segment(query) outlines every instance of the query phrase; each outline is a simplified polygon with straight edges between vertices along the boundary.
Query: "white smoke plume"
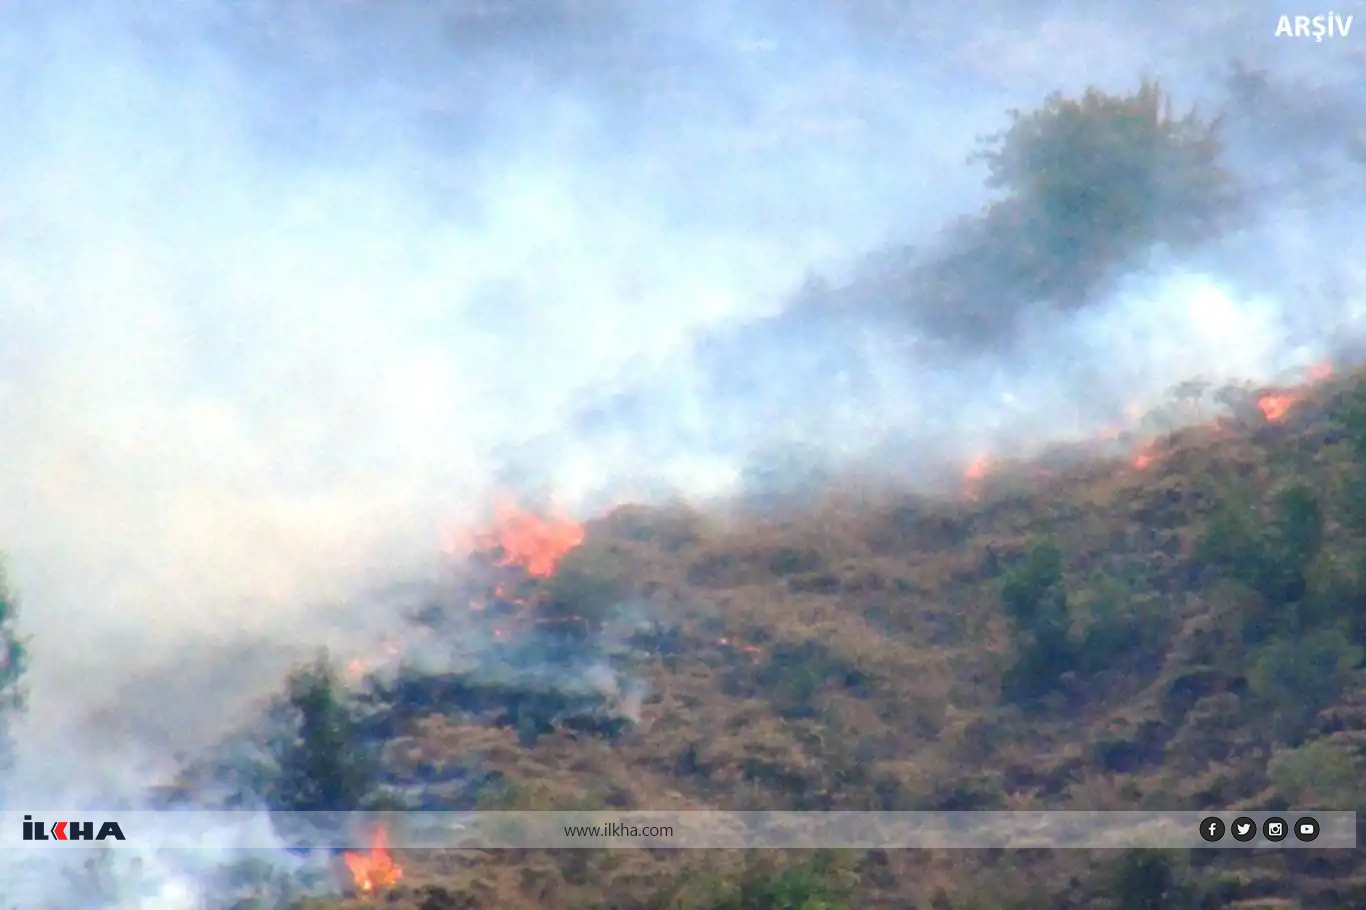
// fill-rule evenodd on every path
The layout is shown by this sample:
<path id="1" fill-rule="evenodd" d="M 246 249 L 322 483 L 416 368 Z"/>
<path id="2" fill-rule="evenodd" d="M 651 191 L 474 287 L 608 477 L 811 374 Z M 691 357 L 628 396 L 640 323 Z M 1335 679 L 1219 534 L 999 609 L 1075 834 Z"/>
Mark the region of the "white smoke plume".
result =
<path id="1" fill-rule="evenodd" d="M 1318 43 L 1273 38 L 1280 7 L 1229 3 L 1155 13 L 1149 4 L 887 4 L 870 0 L 675 4 L 620 0 L 491 3 L 477 0 L 228 0 L 20 2 L 0 9 L 0 537 L 34 642 L 24 787 L 53 800 L 153 780 L 173 748 L 192 745 L 302 653 L 388 621 L 345 606 L 362 587 L 431 571 L 443 524 L 473 515 L 497 486 L 535 481 L 566 497 L 608 501 L 643 492 L 723 493 L 759 453 L 804 446 L 856 459 L 897 438 L 946 457 L 1082 431 L 1126 400 L 1153 395 L 1193 373 L 1263 379 L 1315 358 L 1361 326 L 1362 160 L 1365 63 L 1357 36 Z M 799 320 L 771 332 L 766 322 L 814 275 L 838 285 L 891 245 L 932 245 L 937 231 L 989 201 L 981 169 L 966 162 L 976 140 L 1053 91 L 1126 90 L 1155 75 L 1182 105 L 1228 106 L 1232 60 L 1268 72 L 1252 115 L 1230 116 L 1230 159 L 1254 192 L 1255 219 L 1195 259 L 1157 250 L 1109 299 L 1073 317 L 1029 320 L 1014 352 L 921 360 L 914 338 L 892 338 L 877 321 L 834 335 Z M 742 365 L 714 351 L 737 332 L 744 341 Z"/>

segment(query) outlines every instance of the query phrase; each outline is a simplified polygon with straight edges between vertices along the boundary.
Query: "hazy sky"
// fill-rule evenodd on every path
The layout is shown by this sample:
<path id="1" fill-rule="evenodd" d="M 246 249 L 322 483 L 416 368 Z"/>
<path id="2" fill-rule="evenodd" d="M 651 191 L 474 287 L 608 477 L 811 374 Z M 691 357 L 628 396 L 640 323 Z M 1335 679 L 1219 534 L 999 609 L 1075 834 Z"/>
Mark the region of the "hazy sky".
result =
<path id="1" fill-rule="evenodd" d="M 696 494 L 717 489 L 753 451 L 802 443 L 856 453 L 896 428 L 947 454 L 1078 430 L 1092 395 L 1157 391 L 1197 370 L 1261 377 L 1313 354 L 1360 303 L 1362 169 L 1348 154 L 1366 102 L 1366 27 L 1323 43 L 1272 39 L 1281 5 L 1229 3 L 1152 11 L 1151 4 L 1046 4 L 521 2 L 75 1 L 5 3 L 0 22 L 0 537 L 33 634 L 35 719 L 52 727 L 108 702 L 120 683 L 162 665 L 208 667 L 246 640 L 267 667 L 282 660 L 266 643 L 305 652 L 347 624 L 389 622 L 340 605 L 362 585 L 426 569 L 437 559 L 442 524 L 466 521 L 507 476 L 507 453 L 535 441 L 537 476 L 566 498 L 671 485 Z M 1272 115 L 1233 122 L 1231 159 L 1259 189 L 1257 219 L 1241 234 L 1194 258 L 1160 256 L 1096 309 L 1030 339 L 1023 356 L 929 368 L 884 338 L 758 337 L 743 382 L 693 356 L 692 341 L 773 312 L 813 273 L 836 280 L 886 243 L 932 244 L 937 230 L 988 202 L 980 168 L 965 163 L 975 139 L 1054 90 L 1132 89 L 1143 74 L 1161 78 L 1182 106 L 1222 104 L 1231 58 L 1269 69 L 1280 100 Z M 119 737 L 118 714 L 211 717 L 245 682 L 205 671 L 204 681 L 150 687 L 146 704 L 120 703 L 97 730 Z M 793 368 L 794 344 L 831 358 L 852 357 L 877 381 L 833 411 L 825 372 Z M 636 397 L 606 428 L 587 428 L 583 410 L 624 393 Z"/>

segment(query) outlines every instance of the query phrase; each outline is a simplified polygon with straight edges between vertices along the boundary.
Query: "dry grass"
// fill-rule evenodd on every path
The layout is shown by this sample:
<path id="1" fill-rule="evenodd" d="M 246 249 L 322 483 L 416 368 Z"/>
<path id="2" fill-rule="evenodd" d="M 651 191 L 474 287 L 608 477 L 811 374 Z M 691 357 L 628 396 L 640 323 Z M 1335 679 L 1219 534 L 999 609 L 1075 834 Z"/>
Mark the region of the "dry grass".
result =
<path id="1" fill-rule="evenodd" d="M 1342 386 L 1325 383 L 1277 425 L 1255 421 L 1189 430 L 1159 441 L 1146 471 L 1120 458 L 1003 467 L 983 478 L 971 501 L 838 489 L 806 509 L 768 518 L 707 517 L 682 508 L 624 508 L 588 524 L 588 539 L 645 598 L 682 624 L 678 653 L 648 655 L 639 668 L 650 689 L 640 725 L 614 745 L 565 731 L 522 749 L 513 733 L 428 720 L 403 745 L 426 757 L 475 753 L 512 783 L 516 805 L 532 808 L 913 808 L 951 805 L 1115 809 L 1255 805 L 1268 794 L 1267 763 L 1276 744 L 1218 672 L 1176 688 L 1195 668 L 1217 666 L 1231 643 L 1226 620 L 1240 594 L 1210 582 L 1193 568 L 1192 551 L 1219 485 L 1235 479 L 1266 488 L 1277 465 L 1328 466 L 1325 408 Z M 1012 650 L 998 595 L 1000 570 L 1044 533 L 1056 537 L 1068 561 L 1068 579 L 1083 603 L 1092 573 L 1128 571 L 1139 581 L 1145 608 L 1171 614 L 1175 629 L 1164 649 L 1143 665 L 1121 666 L 1032 716 L 1001 701 L 999 680 Z M 619 851 L 400 854 L 408 872 L 404 886 L 378 900 L 396 908 L 703 907 L 708 884 L 784 858 L 774 854 Z M 865 908 L 1006 906 L 1005 898 L 1052 895 L 1034 906 L 1066 906 L 1113 857 L 1083 853 L 878 852 L 841 856 L 837 872 Z M 1247 852 L 1200 855 L 1196 874 L 1222 895 L 1211 907 L 1366 907 L 1366 867 L 1359 854 Z M 1332 712 L 1339 735 L 1366 737 L 1366 692 L 1356 692 Z M 778 655 L 820 669 L 818 684 L 801 689 L 770 668 Z"/>

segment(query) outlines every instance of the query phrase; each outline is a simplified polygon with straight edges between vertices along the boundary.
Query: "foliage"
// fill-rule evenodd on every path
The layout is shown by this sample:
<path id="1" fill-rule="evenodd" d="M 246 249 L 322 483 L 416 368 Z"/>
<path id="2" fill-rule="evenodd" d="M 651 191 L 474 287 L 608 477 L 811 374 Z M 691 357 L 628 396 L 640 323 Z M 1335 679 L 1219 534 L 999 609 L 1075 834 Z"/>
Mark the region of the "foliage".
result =
<path id="1" fill-rule="evenodd" d="M 1061 551 L 1053 540 L 1043 540 L 1032 546 L 1023 564 L 1007 574 L 1002 587 L 1002 605 L 1016 635 L 1017 657 L 1002 683 L 1006 697 L 1027 699 L 1044 694 L 1060 675 L 1073 668 L 1077 657 L 1071 640 L 1067 593 L 1063 585 L 1063 561 Z"/>
<path id="2" fill-rule="evenodd" d="M 1189 888 L 1181 881 L 1171 854 L 1160 850 L 1130 850 L 1123 854 L 1115 868 L 1112 887 L 1117 899 L 1117 910 L 1176 910 L 1193 905 Z"/>
<path id="3" fill-rule="evenodd" d="M 1111 95 L 1091 87 L 1078 100 L 1051 94 L 1041 108 L 1027 114 L 1013 110 L 1010 128 L 987 139 L 978 157 L 988 165 L 990 186 L 1008 190 L 1013 196 L 998 212 L 1008 214 L 1039 241 L 1025 267 L 1047 298 L 1092 286 L 1102 267 L 1155 242 L 1192 243 L 1216 234 L 1233 201 L 1229 176 L 1219 163 L 1222 149 L 1217 122 L 1204 122 L 1194 110 L 1175 117 L 1169 97 L 1156 82 L 1144 81 L 1132 95 Z"/>
<path id="4" fill-rule="evenodd" d="M 1298 632 L 1312 618 L 1310 610 L 1298 609 L 1312 593 L 1309 584 L 1310 568 L 1324 546 L 1326 518 L 1321 502 L 1311 487 L 1298 483 L 1278 494 L 1269 521 L 1255 504 L 1236 494 L 1229 495 L 1212 515 L 1206 532 L 1197 549 L 1198 557 L 1259 594 L 1262 609 L 1244 618 L 1243 638 L 1248 644 L 1258 644 L 1278 632 Z"/>
<path id="5" fill-rule="evenodd" d="M 1171 624 L 1169 612 L 1153 608 L 1145 598 L 1138 597 L 1132 586 L 1104 573 L 1097 573 L 1091 580 L 1084 608 L 1074 623 L 1074 631 L 1080 642 L 1079 664 L 1082 669 L 1094 673 L 1112 667 L 1119 661 L 1132 654 L 1150 655 L 1156 653 L 1168 639 Z"/>
<path id="6" fill-rule="evenodd" d="M 1366 775 L 1362 760 L 1347 746 L 1328 740 L 1318 740 L 1299 747 L 1278 752 L 1269 765 L 1269 776 L 1278 793 L 1291 804 L 1341 810 L 1354 810 L 1361 801 L 1360 782 Z"/>
<path id="7" fill-rule="evenodd" d="M 18 633 L 19 600 L 16 593 L 8 586 L 4 562 L 0 560 L 0 769 L 7 767 L 12 760 L 13 754 L 12 732 L 9 723 L 11 717 L 27 708 L 27 690 L 23 682 L 28 663 L 28 639 Z"/>
<path id="8" fill-rule="evenodd" d="M 1347 450 L 1353 460 L 1352 470 L 1339 493 L 1340 510 L 1347 525 L 1360 534 L 1366 534 L 1366 382 L 1358 385 L 1332 415 L 1339 441 Z"/>
<path id="9" fill-rule="evenodd" d="M 1341 433 L 1341 440 L 1348 448 L 1359 466 L 1366 467 L 1366 382 L 1357 385 L 1333 415 L 1334 422 Z"/>
<path id="10" fill-rule="evenodd" d="M 277 810 L 328 812 L 353 811 L 363 807 L 374 786 L 377 762 L 371 751 L 362 745 L 355 716 L 342 698 L 339 680 L 325 652 L 311 664 L 297 669 L 289 678 L 286 697 L 297 718 L 298 726 L 295 736 L 282 744 L 277 758 L 280 774 L 268 801 Z"/>
<path id="11" fill-rule="evenodd" d="M 764 661 L 755 671 L 754 680 L 781 715 L 791 718 L 815 716 L 815 698 L 828 687 L 836 686 L 855 694 L 867 695 L 873 679 L 853 663 L 837 655 L 821 642 L 812 638 L 797 642 L 776 642 L 767 650 Z"/>
<path id="12" fill-rule="evenodd" d="M 568 553 L 557 567 L 554 575 L 547 583 L 548 601 L 540 611 L 543 618 L 577 619 L 582 621 L 573 625 L 590 629 L 599 627 L 626 596 L 628 586 L 618 567 L 619 561 L 599 548 L 585 544 Z"/>
<path id="13" fill-rule="evenodd" d="M 964 218 L 945 232 L 942 247 L 910 267 L 877 266 L 866 290 L 854 289 L 855 300 L 895 300 L 935 337 L 980 347 L 1008 342 L 1033 303 L 1074 310 L 1088 305 L 1123 266 L 1164 245 L 1179 251 L 1218 236 L 1238 211 L 1238 191 L 1223 164 L 1219 121 L 1203 119 L 1194 111 L 1175 116 L 1169 97 L 1157 83 L 1144 81 L 1130 94 L 1109 94 L 1091 87 L 1079 99 L 1052 94 L 1034 112 L 1011 111 L 1008 128 L 983 138 L 973 160 L 986 163 L 989 187 L 1005 191 L 1005 196 L 978 215 Z"/>
<path id="14" fill-rule="evenodd" d="M 1255 652 L 1248 674 L 1251 690 L 1269 711 L 1281 735 L 1292 741 L 1301 737 L 1317 713 L 1340 696 L 1351 683 L 1353 669 L 1362 658 L 1362 649 L 1353 645 L 1343 632 L 1335 628 L 1324 628 L 1309 633 L 1300 638 L 1284 638 L 1275 640 Z"/>
<path id="15" fill-rule="evenodd" d="M 695 910 L 846 910 L 847 905 L 838 897 L 829 857 L 819 853 L 816 858 L 808 862 L 775 871 L 766 870 L 746 873 L 739 881 L 726 887 L 710 901 Z"/>

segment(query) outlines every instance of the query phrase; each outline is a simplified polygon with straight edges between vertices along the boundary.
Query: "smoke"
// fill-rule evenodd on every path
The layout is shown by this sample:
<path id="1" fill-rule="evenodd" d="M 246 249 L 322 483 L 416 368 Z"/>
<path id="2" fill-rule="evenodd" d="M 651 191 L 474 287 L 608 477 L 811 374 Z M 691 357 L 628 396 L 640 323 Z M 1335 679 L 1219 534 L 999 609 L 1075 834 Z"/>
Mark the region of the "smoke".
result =
<path id="1" fill-rule="evenodd" d="M 95 773 L 150 780 L 168 751 L 204 735 L 299 654 L 383 624 L 356 590 L 433 571 L 442 525 L 476 513 L 496 486 L 537 484 L 582 503 L 666 492 L 722 494 L 775 450 L 854 460 L 883 452 L 909 480 L 928 462 L 1077 432 L 1193 373 L 1264 378 L 1316 356 L 1361 325 L 1362 173 L 1363 60 L 1354 42 L 1274 40 L 1277 9 L 1235 3 L 1164 12 L 1078 4 L 917 6 L 856 2 L 662 4 L 621 0 L 535 3 L 212 0 L 132 3 L 6 3 L 0 28 L 0 326 L 0 534 L 34 639 L 29 754 L 51 756 L 27 785 L 52 794 Z M 934 249 L 939 230 L 990 201 L 980 169 L 965 163 L 976 139 L 1054 90 L 1128 89 L 1153 74 L 1183 103 L 1229 110 L 1230 161 L 1256 193 L 1252 220 L 1198 256 L 1156 249 L 1099 302 L 1074 316 L 1027 312 L 1012 350 L 948 355 L 884 311 L 796 306 L 802 288 L 877 287 L 889 248 Z"/>

